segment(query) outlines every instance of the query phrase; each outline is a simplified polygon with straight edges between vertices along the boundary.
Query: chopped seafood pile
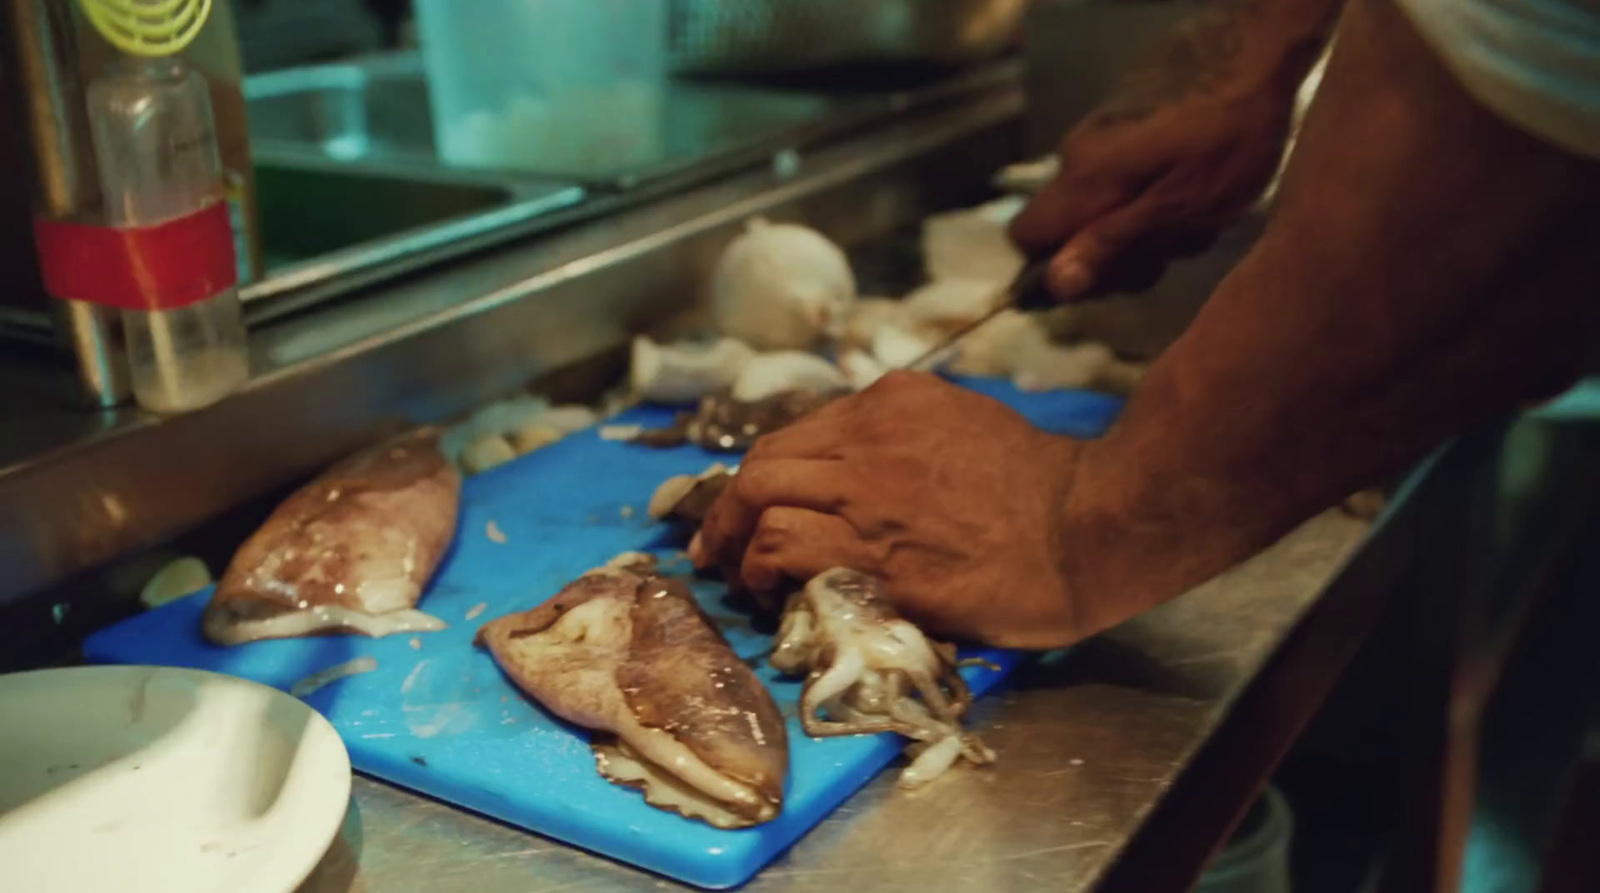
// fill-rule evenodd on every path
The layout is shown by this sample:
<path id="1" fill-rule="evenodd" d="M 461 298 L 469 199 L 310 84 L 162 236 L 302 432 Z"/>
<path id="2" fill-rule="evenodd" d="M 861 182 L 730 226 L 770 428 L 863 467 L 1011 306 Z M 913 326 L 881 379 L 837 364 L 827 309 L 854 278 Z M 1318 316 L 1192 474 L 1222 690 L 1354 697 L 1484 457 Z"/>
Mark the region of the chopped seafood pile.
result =
<path id="1" fill-rule="evenodd" d="M 423 429 L 392 439 L 343 461 L 290 496 L 236 552 L 201 619 L 204 635 L 215 644 L 234 645 L 253 640 L 351 632 L 374 636 L 443 629 L 445 623 L 416 609 L 417 601 L 455 535 L 460 495 L 461 476 L 439 450 L 437 430 Z"/>
<path id="2" fill-rule="evenodd" d="M 525 395 L 490 403 L 480 407 L 468 418 L 453 425 L 440 436 L 441 451 L 468 475 L 476 475 L 555 442 L 574 432 L 595 424 L 600 419 L 594 409 L 579 405 L 552 405 L 542 398 Z"/>
<path id="3" fill-rule="evenodd" d="M 640 431 L 632 437 L 633 442 L 655 447 L 673 447 L 692 443 L 710 450 L 726 452 L 747 451 L 758 437 L 787 426 L 806 414 L 831 401 L 836 395 L 800 390 L 782 392 L 754 402 L 741 402 L 723 394 L 703 398 L 694 411 L 679 413 L 670 427 Z"/>
<path id="4" fill-rule="evenodd" d="M 731 481 L 736 471 L 717 462 L 698 475 L 679 475 L 668 479 L 658 486 L 647 507 L 647 513 L 652 519 L 679 521 L 698 527 L 712 505 Z"/>
<path id="5" fill-rule="evenodd" d="M 929 640 L 917 627 L 899 616 L 883 594 L 878 580 L 866 574 L 838 567 L 814 577 L 802 591 L 789 598 L 770 663 L 782 673 L 806 677 L 801 702 L 800 720 L 805 731 L 814 737 L 893 732 L 912 739 L 913 759 L 900 776 L 901 787 L 913 788 L 925 785 L 962 758 L 975 765 L 991 764 L 996 756 L 977 736 L 962 729 L 960 722 L 972 699 L 959 673 L 954 646 Z"/>
<path id="6" fill-rule="evenodd" d="M 598 733 L 592 743 L 600 773 L 613 782 L 642 789 L 647 803 L 723 828 L 747 827 L 774 819 L 781 808 L 789 755 L 783 719 L 769 692 L 734 652 L 681 583 L 657 576 L 653 558 L 629 553 L 578 578 L 541 606 L 494 620 L 481 629 L 477 637 L 519 689 L 563 719 Z"/>

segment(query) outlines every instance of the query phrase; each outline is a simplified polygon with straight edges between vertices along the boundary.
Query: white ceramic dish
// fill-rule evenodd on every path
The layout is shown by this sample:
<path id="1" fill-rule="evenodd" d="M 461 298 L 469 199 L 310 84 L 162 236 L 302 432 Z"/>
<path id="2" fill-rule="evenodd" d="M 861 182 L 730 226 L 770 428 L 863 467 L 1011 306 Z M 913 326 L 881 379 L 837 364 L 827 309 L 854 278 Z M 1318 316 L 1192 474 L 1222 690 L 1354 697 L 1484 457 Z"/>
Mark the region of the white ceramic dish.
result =
<path id="1" fill-rule="evenodd" d="M 12 893 L 290 893 L 307 877 L 335 837 L 347 809 L 351 782 L 348 754 L 330 723 L 306 705 L 274 689 L 236 678 L 194 670 L 152 667 L 80 667 L 0 676 L 0 886 Z"/>

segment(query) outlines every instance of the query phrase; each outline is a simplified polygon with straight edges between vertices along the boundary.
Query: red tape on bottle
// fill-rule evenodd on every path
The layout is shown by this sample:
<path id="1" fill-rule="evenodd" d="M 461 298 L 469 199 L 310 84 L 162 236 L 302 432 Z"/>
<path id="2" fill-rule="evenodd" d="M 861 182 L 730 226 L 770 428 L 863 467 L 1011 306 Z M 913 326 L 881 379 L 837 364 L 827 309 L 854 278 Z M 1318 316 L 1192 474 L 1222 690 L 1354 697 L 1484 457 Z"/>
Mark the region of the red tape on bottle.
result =
<path id="1" fill-rule="evenodd" d="M 197 303 L 234 286 L 238 280 L 233 241 L 226 203 L 218 201 L 197 212 L 150 226 L 119 228 L 36 218 L 34 228 L 41 272 L 47 291 L 56 297 L 134 310 L 170 310 Z"/>

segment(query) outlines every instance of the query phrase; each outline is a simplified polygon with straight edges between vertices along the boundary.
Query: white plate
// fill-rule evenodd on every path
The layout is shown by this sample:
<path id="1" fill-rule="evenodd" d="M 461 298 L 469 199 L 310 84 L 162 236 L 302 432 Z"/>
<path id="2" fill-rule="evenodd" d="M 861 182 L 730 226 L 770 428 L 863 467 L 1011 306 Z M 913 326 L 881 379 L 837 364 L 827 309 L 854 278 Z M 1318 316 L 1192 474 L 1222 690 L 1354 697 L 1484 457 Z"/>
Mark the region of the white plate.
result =
<path id="1" fill-rule="evenodd" d="M 151 667 L 81 667 L 0 676 L 0 867 L 6 893 L 290 893 L 301 883 L 328 849 L 347 810 L 351 782 L 348 754 L 330 723 L 306 705 L 276 690 L 241 679 L 194 670 Z"/>

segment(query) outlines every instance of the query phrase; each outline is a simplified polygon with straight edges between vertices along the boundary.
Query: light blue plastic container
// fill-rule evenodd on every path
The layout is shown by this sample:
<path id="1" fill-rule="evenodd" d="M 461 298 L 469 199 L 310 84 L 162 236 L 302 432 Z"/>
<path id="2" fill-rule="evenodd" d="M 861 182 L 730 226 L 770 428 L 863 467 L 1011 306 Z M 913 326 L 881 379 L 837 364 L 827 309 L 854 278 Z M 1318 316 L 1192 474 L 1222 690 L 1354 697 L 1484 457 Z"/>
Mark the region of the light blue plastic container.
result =
<path id="1" fill-rule="evenodd" d="M 466 167 L 527 170 L 582 177 L 646 162 L 660 155 L 667 49 L 667 0 L 418 0 L 416 10 L 439 152 L 446 163 Z"/>

